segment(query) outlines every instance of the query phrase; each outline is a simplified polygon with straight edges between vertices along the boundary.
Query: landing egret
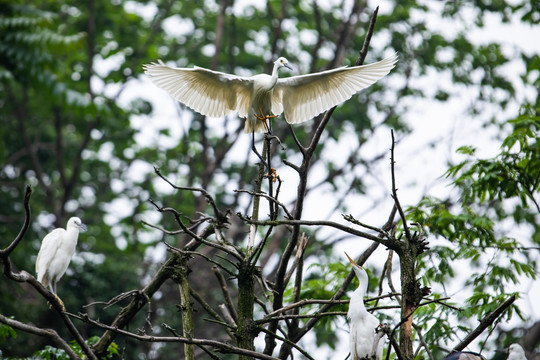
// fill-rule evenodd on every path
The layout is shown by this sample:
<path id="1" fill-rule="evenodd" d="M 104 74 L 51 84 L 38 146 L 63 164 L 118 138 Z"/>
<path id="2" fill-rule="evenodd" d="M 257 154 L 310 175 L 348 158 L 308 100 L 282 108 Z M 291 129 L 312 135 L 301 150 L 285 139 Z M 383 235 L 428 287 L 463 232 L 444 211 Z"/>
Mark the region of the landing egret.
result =
<path id="1" fill-rule="evenodd" d="M 272 75 L 260 74 L 249 77 L 232 75 L 195 66 L 194 68 L 173 68 L 166 65 L 160 60 L 156 63 L 143 65 L 145 73 L 151 76 L 154 83 L 171 94 L 173 98 L 204 115 L 212 117 L 223 117 L 236 111 L 241 118 L 247 118 L 244 128 L 245 133 L 269 131 L 265 121 L 284 112 L 285 120 L 291 124 L 304 122 L 352 97 L 355 93 L 371 85 L 389 73 L 397 61 L 397 53 L 383 60 L 363 66 L 343 67 L 315 73 L 278 79 L 278 70 L 284 67 L 291 69 L 288 60 L 282 56 L 274 62 Z"/>
<path id="2" fill-rule="evenodd" d="M 347 316 L 350 320 L 350 351 L 352 360 L 356 360 L 370 358 L 374 358 L 377 360 L 381 360 L 383 355 L 384 342 L 380 341 L 380 336 L 377 336 L 377 329 L 380 325 L 379 320 L 372 314 L 367 311 L 364 304 L 364 295 L 366 294 L 368 286 L 368 277 L 366 271 L 345 253 L 352 265 L 352 267 L 359 281 L 359 286 L 353 293 L 350 299 L 349 308 Z"/>
<path id="3" fill-rule="evenodd" d="M 78 238 L 79 231 L 87 231 L 86 227 L 78 217 L 71 217 L 67 223 L 66 229 L 60 228 L 56 228 L 44 237 L 36 262 L 36 268 L 37 278 L 46 288 L 47 286 L 65 310 L 63 303 L 58 296 L 56 287 L 58 282 L 65 273 L 74 253 Z"/>

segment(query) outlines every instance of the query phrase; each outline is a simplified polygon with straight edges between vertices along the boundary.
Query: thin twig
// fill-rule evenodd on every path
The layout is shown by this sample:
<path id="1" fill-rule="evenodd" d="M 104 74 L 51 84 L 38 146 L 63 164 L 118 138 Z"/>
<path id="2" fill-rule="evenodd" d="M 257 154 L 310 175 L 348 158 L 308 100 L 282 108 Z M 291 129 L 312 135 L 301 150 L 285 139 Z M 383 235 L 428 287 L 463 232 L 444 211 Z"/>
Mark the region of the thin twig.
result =
<path id="1" fill-rule="evenodd" d="M 174 184 L 165 177 L 161 173 L 158 167 L 154 166 L 155 173 L 172 187 L 177 190 L 182 190 L 186 191 L 199 192 L 205 197 L 207 201 L 212 207 L 214 211 L 214 215 L 217 217 L 220 222 L 224 222 L 224 218 L 226 221 L 226 217 L 219 210 L 212 196 L 205 189 L 201 188 L 193 187 L 179 186 Z"/>
<path id="2" fill-rule="evenodd" d="M 252 219 L 246 217 L 238 213 L 237 215 L 244 221 L 248 223 L 263 226 L 274 225 L 272 226 L 288 225 L 297 226 L 301 225 L 308 226 L 327 226 L 335 228 L 353 235 L 371 240 L 393 249 L 394 245 L 393 242 L 386 240 L 379 236 L 377 236 L 364 232 L 355 229 L 336 222 L 323 220 L 309 221 L 311 220 L 277 220 L 273 221 L 269 220 L 263 221 L 256 221 Z"/>
<path id="3" fill-rule="evenodd" d="M 395 176 L 395 165 L 394 154 L 395 144 L 394 133 L 392 129 L 391 132 L 392 141 L 391 150 L 391 169 L 392 191 L 392 197 L 396 205 L 402 221 L 403 226 L 406 236 L 407 240 L 411 241 L 412 239 L 406 220 L 405 214 L 398 199 L 397 192 Z"/>
<path id="4" fill-rule="evenodd" d="M 0 249 L 0 258 L 7 259 L 11 253 L 22 239 L 28 229 L 30 222 L 31 216 L 29 204 L 30 199 L 32 191 L 30 185 L 27 185 L 25 189 L 25 193 L 23 202 L 25 211 L 25 216 L 23 224 L 18 234 L 9 246 L 4 249 Z"/>
<path id="5" fill-rule="evenodd" d="M 245 193 L 249 194 L 253 196 L 258 196 L 263 197 L 279 206 L 285 211 L 287 218 L 292 219 L 293 219 L 293 217 L 286 207 L 287 206 L 276 199 L 276 198 L 264 193 L 260 192 L 255 193 L 254 191 L 245 190 L 241 189 L 236 189 L 238 190 L 233 190 L 234 192 L 241 193 Z"/>
<path id="6" fill-rule="evenodd" d="M 238 319 L 238 315 L 234 306 L 233 303 L 232 299 L 228 290 L 228 287 L 225 279 L 223 275 L 218 267 L 214 265 L 213 267 L 212 265 L 212 270 L 214 273 L 220 285 L 225 301 L 225 303 L 234 321 L 234 323 L 236 323 Z"/>

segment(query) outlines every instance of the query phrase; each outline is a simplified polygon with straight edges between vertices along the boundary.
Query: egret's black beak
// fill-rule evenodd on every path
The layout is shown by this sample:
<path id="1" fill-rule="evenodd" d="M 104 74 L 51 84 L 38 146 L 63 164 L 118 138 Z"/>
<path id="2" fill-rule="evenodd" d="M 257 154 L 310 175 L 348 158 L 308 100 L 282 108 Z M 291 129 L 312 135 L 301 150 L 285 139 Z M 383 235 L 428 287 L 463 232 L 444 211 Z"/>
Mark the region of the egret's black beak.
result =
<path id="1" fill-rule="evenodd" d="M 294 70 L 293 69 L 289 64 L 290 63 L 285 63 L 284 66 L 290 70 Z"/>

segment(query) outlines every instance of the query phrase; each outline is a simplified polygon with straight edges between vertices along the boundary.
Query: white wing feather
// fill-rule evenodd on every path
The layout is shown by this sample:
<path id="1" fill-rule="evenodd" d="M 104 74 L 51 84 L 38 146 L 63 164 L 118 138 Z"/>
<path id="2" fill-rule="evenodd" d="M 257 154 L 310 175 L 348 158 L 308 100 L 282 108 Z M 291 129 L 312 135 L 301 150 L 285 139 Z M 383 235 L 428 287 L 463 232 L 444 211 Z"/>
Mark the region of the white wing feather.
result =
<path id="1" fill-rule="evenodd" d="M 272 103 L 272 111 L 276 114 L 283 112 L 288 123 L 298 123 L 306 121 L 352 97 L 357 92 L 368 87 L 389 73 L 397 61 L 397 54 L 375 63 L 353 67 L 344 67 L 316 73 L 279 79 L 274 90 L 274 97 Z"/>
<path id="2" fill-rule="evenodd" d="M 48 286 L 49 279 L 45 278 L 45 283 L 43 283 L 44 277 L 49 266 L 49 265 L 54 258 L 61 243 L 61 235 L 65 234 L 67 231 L 61 228 L 57 228 L 45 236 L 43 240 L 37 257 L 36 264 L 36 272 L 38 277 L 38 281 L 42 282 L 44 286 Z"/>
<path id="3" fill-rule="evenodd" d="M 252 86 L 253 82 L 250 78 L 232 75 L 199 67 L 189 68 L 173 68 L 166 65 L 159 59 L 158 63 L 152 63 L 143 66 L 145 73 L 151 76 L 154 83 L 171 94 L 177 100 L 194 110 L 204 115 L 212 117 L 223 117 L 237 110 L 240 117 L 246 117 L 250 103 Z"/>

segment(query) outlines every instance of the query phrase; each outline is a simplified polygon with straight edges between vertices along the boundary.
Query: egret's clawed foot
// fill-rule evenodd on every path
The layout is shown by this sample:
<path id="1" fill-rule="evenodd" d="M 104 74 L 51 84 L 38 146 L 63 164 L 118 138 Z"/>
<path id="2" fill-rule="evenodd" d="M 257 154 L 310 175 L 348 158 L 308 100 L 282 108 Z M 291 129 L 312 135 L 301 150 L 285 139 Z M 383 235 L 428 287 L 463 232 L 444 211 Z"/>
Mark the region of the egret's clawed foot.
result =
<path id="1" fill-rule="evenodd" d="M 270 168 L 270 170 L 266 175 L 267 178 L 271 178 L 273 182 L 276 182 L 277 178 L 277 174 L 276 169 L 272 168 Z"/>
<path id="2" fill-rule="evenodd" d="M 64 313 L 66 310 L 65 306 L 63 302 L 60 298 L 59 298 L 57 294 L 53 293 L 53 295 L 59 303 L 61 307 L 61 309 Z M 50 305 L 49 303 L 49 307 L 52 307 L 51 303 Z"/>
<path id="3" fill-rule="evenodd" d="M 254 115 L 258 120 L 262 121 L 267 133 L 271 134 L 271 130 L 267 122 L 267 120 L 269 120 L 278 116 L 279 115 L 265 115 L 260 107 L 259 108 L 260 117 L 258 114 L 254 114 Z"/>

